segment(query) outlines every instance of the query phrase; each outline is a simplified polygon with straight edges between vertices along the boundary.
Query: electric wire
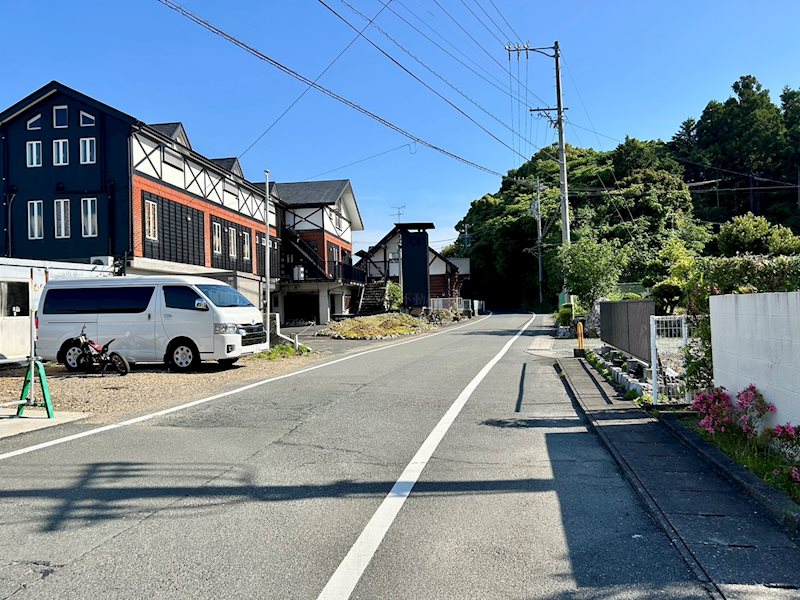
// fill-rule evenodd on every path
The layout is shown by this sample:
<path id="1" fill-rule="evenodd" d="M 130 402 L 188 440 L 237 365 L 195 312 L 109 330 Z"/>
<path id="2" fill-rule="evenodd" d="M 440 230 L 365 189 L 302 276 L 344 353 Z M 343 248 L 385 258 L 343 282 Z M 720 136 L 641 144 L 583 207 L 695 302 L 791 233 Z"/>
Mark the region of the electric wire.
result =
<path id="1" fill-rule="evenodd" d="M 506 43 L 496 35 L 476 13 L 469 7 L 464 0 L 460 0 L 461 3 L 475 18 L 499 43 L 501 46 Z"/>
<path id="2" fill-rule="evenodd" d="M 286 74 L 312 87 L 333 99 L 399 133 L 423 146 L 427 147 L 453 159 L 485 172 L 503 178 L 503 174 L 495 170 L 460 156 L 415 135 L 386 119 L 370 111 L 358 104 L 340 95 L 326 87 L 293 70 L 205 20 L 171 0 L 156 0 L 169 8 L 257 58 L 271 65 Z"/>
<path id="3" fill-rule="evenodd" d="M 514 35 L 515 38 L 521 40 L 522 38 L 516 32 L 513 27 L 509 22 L 504 15 L 498 8 L 495 4 L 493 0 L 489 0 L 492 5 L 509 28 Z"/>
<path id="4" fill-rule="evenodd" d="M 415 153 L 412 144 L 407 143 L 402 145 L 386 150 L 358 160 L 312 176 L 302 180 L 305 181 L 309 181 L 330 173 L 371 160 L 398 150 L 404 148 L 408 148 L 411 154 Z"/>
<path id="5" fill-rule="evenodd" d="M 508 34 L 502 30 L 495 21 L 477 0 L 472 0 L 475 4 L 483 13 L 495 27 L 499 31 L 501 36 L 507 36 L 507 39 L 512 39 L 506 35 Z M 514 36 L 518 39 L 518 36 Z"/>
<path id="6" fill-rule="evenodd" d="M 398 67 L 420 84 L 438 97 L 462 115 L 488 135 L 502 145 L 512 150 L 514 149 L 471 116 L 465 111 L 418 76 L 373 41 L 351 23 L 324 0 L 317 0 L 326 8 L 349 27 L 357 32 L 366 41 Z"/>
<path id="7" fill-rule="evenodd" d="M 240 159 L 248 152 L 288 113 L 305 95 L 312 87 L 308 85 L 280 115 L 237 157 Z M 313 81 L 318 82 L 322 77 L 344 54 L 359 38 L 357 34 L 343 49 L 323 70 Z M 372 17 L 364 28 L 365 29 L 384 11 L 393 0 L 388 0 L 373 17 Z"/>
<path id="8" fill-rule="evenodd" d="M 375 23 L 367 23 L 376 29 L 396 46 L 424 68 L 476 107 L 505 128 L 513 132 L 513 130 L 507 123 L 491 112 L 442 75 L 432 68 L 384 29 Z M 364 20 L 370 19 L 356 7 L 351 4 L 346 0 L 340 0 L 341 3 Z"/>

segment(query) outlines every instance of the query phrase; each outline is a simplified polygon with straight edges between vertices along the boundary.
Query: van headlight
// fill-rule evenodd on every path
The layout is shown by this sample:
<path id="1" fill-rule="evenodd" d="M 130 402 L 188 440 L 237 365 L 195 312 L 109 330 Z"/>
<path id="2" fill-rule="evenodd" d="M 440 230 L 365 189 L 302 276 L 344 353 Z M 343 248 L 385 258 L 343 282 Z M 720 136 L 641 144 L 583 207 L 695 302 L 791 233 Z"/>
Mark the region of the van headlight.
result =
<path id="1" fill-rule="evenodd" d="M 242 334 L 238 324 L 232 323 L 214 323 L 214 334 Z"/>

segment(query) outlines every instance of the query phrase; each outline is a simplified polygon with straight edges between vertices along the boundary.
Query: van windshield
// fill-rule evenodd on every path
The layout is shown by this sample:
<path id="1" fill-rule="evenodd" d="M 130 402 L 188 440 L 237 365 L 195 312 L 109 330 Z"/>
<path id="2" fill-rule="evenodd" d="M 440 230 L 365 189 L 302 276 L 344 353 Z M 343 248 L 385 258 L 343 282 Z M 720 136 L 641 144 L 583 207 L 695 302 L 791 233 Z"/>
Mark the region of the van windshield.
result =
<path id="1" fill-rule="evenodd" d="M 219 285 L 201 284 L 196 286 L 216 307 L 251 307 L 254 305 L 238 291 L 227 285 Z"/>

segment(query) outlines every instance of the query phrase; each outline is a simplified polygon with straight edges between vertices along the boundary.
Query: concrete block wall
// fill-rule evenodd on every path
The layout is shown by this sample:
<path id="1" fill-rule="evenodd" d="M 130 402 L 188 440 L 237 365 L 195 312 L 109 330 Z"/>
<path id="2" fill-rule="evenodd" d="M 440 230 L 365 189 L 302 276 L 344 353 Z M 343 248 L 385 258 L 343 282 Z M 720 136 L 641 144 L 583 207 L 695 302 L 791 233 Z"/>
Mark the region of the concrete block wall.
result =
<path id="1" fill-rule="evenodd" d="M 714 380 L 715 385 L 726 388 L 734 400 L 737 393 L 752 383 L 761 391 L 766 400 L 776 405 L 776 414 L 768 416 L 768 426 L 788 422 L 800 424 L 800 292 L 783 293 L 746 294 L 711 296 L 710 303 Z"/>

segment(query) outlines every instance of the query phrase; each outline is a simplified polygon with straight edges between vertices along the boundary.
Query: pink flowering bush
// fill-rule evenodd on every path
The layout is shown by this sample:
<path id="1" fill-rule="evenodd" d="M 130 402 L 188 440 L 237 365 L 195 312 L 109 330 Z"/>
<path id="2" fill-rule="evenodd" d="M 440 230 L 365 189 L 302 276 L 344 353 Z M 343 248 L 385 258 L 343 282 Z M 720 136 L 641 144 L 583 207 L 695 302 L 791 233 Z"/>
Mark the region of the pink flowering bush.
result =
<path id="1" fill-rule="evenodd" d="M 800 427 L 788 423 L 771 428 L 764 427 L 762 421 L 767 415 L 775 412 L 775 406 L 764 399 L 763 395 L 751 384 L 737 394 L 735 404 L 725 389 L 717 388 L 697 393 L 691 406 L 700 416 L 698 426 L 711 437 L 713 443 L 740 463 L 787 494 L 796 501 L 800 503 Z"/>
<path id="2" fill-rule="evenodd" d="M 724 389 L 718 388 L 702 391 L 697 394 L 691 406 L 691 409 L 697 411 L 702 417 L 698 425 L 712 435 L 718 432 L 725 432 L 731 430 L 735 422 L 735 417 L 733 408 L 730 397 Z"/>
<path id="3" fill-rule="evenodd" d="M 759 432 L 759 426 L 760 422 L 766 414 L 775 412 L 775 407 L 773 403 L 768 403 L 754 385 L 750 384 L 743 390 L 737 394 L 737 401 L 735 409 L 737 416 L 737 424 L 742 431 L 749 439 L 753 439 Z"/>

